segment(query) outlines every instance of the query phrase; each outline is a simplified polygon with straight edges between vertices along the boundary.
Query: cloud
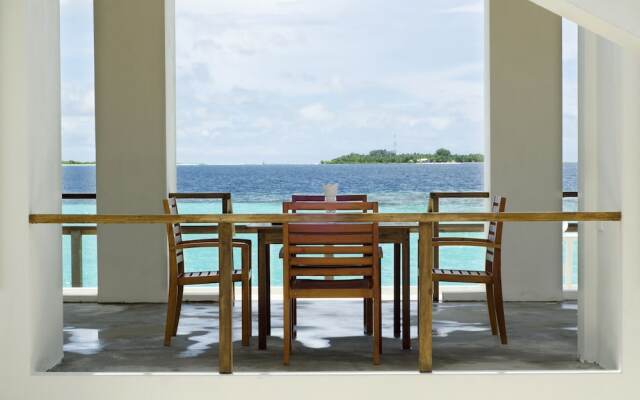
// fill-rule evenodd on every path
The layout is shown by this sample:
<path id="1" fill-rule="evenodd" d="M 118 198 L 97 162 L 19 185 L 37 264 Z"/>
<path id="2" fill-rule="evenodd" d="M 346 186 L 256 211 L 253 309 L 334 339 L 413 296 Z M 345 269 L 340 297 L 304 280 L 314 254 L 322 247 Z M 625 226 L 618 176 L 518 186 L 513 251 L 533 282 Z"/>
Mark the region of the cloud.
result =
<path id="1" fill-rule="evenodd" d="M 332 120 L 334 118 L 334 114 L 327 109 L 323 104 L 316 103 L 305 106 L 299 110 L 299 114 L 303 119 L 312 121 L 317 122 L 324 122 Z"/>
<path id="2" fill-rule="evenodd" d="M 445 14 L 480 14 L 484 13 L 484 5 L 482 1 L 478 1 L 476 2 L 470 3 L 463 5 L 444 9 L 439 12 Z"/>
<path id="3" fill-rule="evenodd" d="M 404 0 L 394 3 L 383 0 L 218 0 L 181 0 L 176 2 L 177 152 L 179 162 L 242 163 L 281 162 L 313 163 L 349 152 L 391 147 L 397 135 L 398 151 L 430 151 L 444 146 L 456 152 L 482 152 L 484 137 L 483 2 L 479 0 Z M 93 67 L 91 2 L 86 0 L 62 0 L 61 23 L 64 152 L 66 158 L 93 159 Z M 576 64 L 575 28 L 565 27 L 565 60 Z M 566 119 L 575 120 L 575 100 L 566 100 Z M 564 88 L 575 92 L 575 74 L 571 69 Z"/>
<path id="4" fill-rule="evenodd" d="M 451 124 L 451 119 L 447 117 L 431 117 L 427 119 L 427 120 L 429 124 L 433 129 L 441 131 L 447 129 Z"/>
<path id="5" fill-rule="evenodd" d="M 87 116 L 94 115 L 95 111 L 95 95 L 93 90 L 87 87 L 81 87 L 78 85 L 68 84 L 63 87 L 61 96 L 63 113 L 66 115 L 77 116 Z"/>

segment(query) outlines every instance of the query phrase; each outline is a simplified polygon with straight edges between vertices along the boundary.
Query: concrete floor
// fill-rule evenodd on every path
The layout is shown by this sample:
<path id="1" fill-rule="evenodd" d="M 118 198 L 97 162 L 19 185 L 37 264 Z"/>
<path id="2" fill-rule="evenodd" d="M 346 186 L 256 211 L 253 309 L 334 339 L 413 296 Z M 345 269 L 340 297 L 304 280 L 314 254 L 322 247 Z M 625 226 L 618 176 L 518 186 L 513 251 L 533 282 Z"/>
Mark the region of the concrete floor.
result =
<path id="1" fill-rule="evenodd" d="M 148 371 L 215 372 L 217 368 L 217 330 L 218 306 L 212 303 L 190 303 L 184 305 L 178 335 L 169 348 L 162 346 L 165 306 L 161 304 L 110 305 L 88 304 L 64 304 L 64 360 L 52 371 L 115 372 Z M 441 303 L 434 306 L 434 370 L 557 370 L 596 369 L 596 365 L 580 363 L 576 358 L 577 338 L 577 309 L 575 303 L 507 303 L 506 308 L 510 343 L 504 347 L 490 332 L 485 303 Z M 281 303 L 273 303 L 273 336 L 269 338 L 267 351 L 257 351 L 257 338 L 253 337 L 250 348 L 240 346 L 240 306 L 234 309 L 235 367 L 237 372 L 316 371 L 415 371 L 417 366 L 415 304 L 412 304 L 412 324 L 413 350 L 401 351 L 401 341 L 392 337 L 392 303 L 383 303 L 383 352 L 381 365 L 373 366 L 371 362 L 371 338 L 361 334 L 361 301 L 300 301 L 299 306 L 299 329 L 290 366 L 284 367 L 281 362 Z M 257 332 L 256 304 L 254 304 L 254 336 Z"/>

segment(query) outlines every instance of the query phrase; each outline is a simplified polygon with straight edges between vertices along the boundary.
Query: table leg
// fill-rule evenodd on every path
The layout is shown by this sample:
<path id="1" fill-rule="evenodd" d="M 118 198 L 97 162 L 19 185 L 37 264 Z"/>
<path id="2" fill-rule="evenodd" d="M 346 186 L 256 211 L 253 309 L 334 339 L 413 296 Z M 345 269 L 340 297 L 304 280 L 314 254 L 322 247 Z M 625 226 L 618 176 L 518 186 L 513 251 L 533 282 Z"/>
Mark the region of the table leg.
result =
<path id="1" fill-rule="evenodd" d="M 411 349 L 411 341 L 410 300 L 410 231 L 407 230 L 402 243 L 402 274 L 401 272 L 402 279 L 402 348 L 406 350 Z"/>
<path id="2" fill-rule="evenodd" d="M 400 273 L 401 275 L 400 264 L 401 255 L 400 253 L 401 247 L 399 243 L 394 243 L 394 258 L 393 285 L 393 307 L 394 329 L 394 337 L 396 338 L 400 337 Z"/>
<path id="3" fill-rule="evenodd" d="M 220 245 L 219 249 L 220 269 L 219 294 L 219 372 L 222 374 L 228 374 L 233 372 L 232 309 L 232 290 L 233 282 L 232 278 L 233 270 L 233 251 L 232 244 L 233 226 L 229 223 L 221 223 L 219 226 L 219 235 Z"/>
<path id="4" fill-rule="evenodd" d="M 266 264 L 266 246 L 264 243 L 264 234 L 258 231 L 258 312 L 258 350 L 266 350 L 267 334 L 267 314 L 268 300 L 267 296 L 268 286 L 267 284 L 269 277 Z"/>
<path id="5" fill-rule="evenodd" d="M 266 288 L 265 292 L 266 296 L 266 311 L 265 315 L 266 321 L 266 335 L 269 336 L 271 335 L 271 285 L 270 286 L 271 280 L 270 263 L 271 259 L 270 244 L 266 242 L 265 247 L 265 280 Z"/>
<path id="6" fill-rule="evenodd" d="M 433 295 L 432 276 L 433 250 L 432 243 L 433 227 L 432 223 L 420 223 L 419 228 L 419 252 L 418 275 L 418 284 L 419 322 L 418 326 L 419 344 L 419 363 L 418 367 L 420 372 L 432 372 L 432 307 Z"/>

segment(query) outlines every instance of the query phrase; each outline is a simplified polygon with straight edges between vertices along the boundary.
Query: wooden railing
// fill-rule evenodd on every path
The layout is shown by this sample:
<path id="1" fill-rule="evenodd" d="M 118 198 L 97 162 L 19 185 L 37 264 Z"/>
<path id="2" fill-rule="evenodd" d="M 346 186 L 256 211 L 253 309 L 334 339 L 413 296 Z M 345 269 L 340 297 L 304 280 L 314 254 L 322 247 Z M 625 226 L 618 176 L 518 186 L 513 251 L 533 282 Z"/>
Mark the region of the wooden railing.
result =
<path id="1" fill-rule="evenodd" d="M 88 235 L 97 236 L 97 228 L 93 226 L 80 225 L 82 226 L 65 225 L 62 230 L 62 235 L 70 235 L 71 287 L 83 287 L 83 244 L 82 240 L 83 236 Z M 232 212 L 231 194 L 222 192 L 218 193 L 206 192 L 207 193 L 193 192 L 191 193 L 169 193 L 169 197 L 180 199 L 211 200 L 221 200 L 222 213 L 226 214 Z M 61 195 L 63 200 L 96 200 L 96 193 L 65 193 Z M 184 233 L 217 233 L 217 227 L 209 225 L 210 226 L 190 226 L 183 229 Z"/>
<path id="2" fill-rule="evenodd" d="M 582 221 L 621 221 L 621 212 L 613 212 L 542 212 L 520 213 L 391 213 L 369 214 L 237 214 L 215 215 L 89 215 L 33 214 L 28 217 L 31 224 L 50 223 L 57 224 L 76 223 L 137 224 L 143 223 L 154 224 L 179 223 L 218 223 L 220 271 L 219 296 L 219 353 L 218 361 L 220 373 L 232 373 L 234 368 L 232 328 L 232 292 L 233 254 L 232 241 L 235 223 L 327 222 L 418 222 L 419 245 L 418 250 L 418 368 L 420 372 L 430 372 L 432 368 L 432 266 L 433 254 L 432 250 L 433 224 L 443 222 L 486 222 L 495 220 L 509 222 Z"/>
<path id="3" fill-rule="evenodd" d="M 574 282 L 574 278 L 573 274 L 574 270 L 573 265 L 574 260 L 573 251 L 577 242 L 578 223 L 574 221 L 569 221 L 564 231 L 563 240 L 566 244 L 566 251 L 562 266 L 563 276 L 563 283 L 566 289 L 573 290 L 577 288 L 577 282 Z M 445 199 L 487 199 L 491 196 L 489 192 L 430 192 L 429 197 L 428 210 L 432 212 L 439 212 L 441 208 L 441 200 Z M 481 224 L 468 224 L 464 230 L 455 230 L 458 224 L 444 224 L 434 223 L 434 238 L 445 232 L 476 232 L 483 231 L 485 225 Z M 577 198 L 579 192 L 569 191 L 563 191 L 563 198 Z M 439 254 L 439 248 L 434 248 L 434 267 L 438 268 L 440 259 Z"/>
<path id="4" fill-rule="evenodd" d="M 83 236 L 97 236 L 97 230 L 96 226 L 77 225 L 64 225 L 62 231 L 63 235 L 70 235 L 71 287 L 84 287 L 83 274 L 84 270 L 83 257 Z M 436 212 L 440 211 L 440 199 L 465 198 L 489 198 L 490 192 L 431 192 L 430 197 L 430 209 Z M 222 213 L 227 214 L 232 212 L 231 196 L 227 193 L 170 193 L 170 196 L 180 199 L 200 199 L 207 200 L 218 199 L 222 201 Z M 456 223 L 454 224 L 439 224 L 434 227 L 435 234 L 443 232 L 450 233 L 457 233 L 484 232 L 484 223 Z M 572 283 L 573 277 L 573 249 L 576 239 L 573 235 L 567 238 L 567 257 L 563 265 L 563 274 L 566 283 Z M 217 225 L 185 225 L 182 229 L 184 234 L 216 234 L 218 230 Z M 62 195 L 63 200 L 96 200 L 96 193 L 66 193 Z M 236 226 L 236 233 L 255 233 L 255 231 L 244 226 Z M 577 232 L 577 223 L 570 222 L 565 232 Z M 563 197 L 577 197 L 577 192 L 563 192 Z"/>

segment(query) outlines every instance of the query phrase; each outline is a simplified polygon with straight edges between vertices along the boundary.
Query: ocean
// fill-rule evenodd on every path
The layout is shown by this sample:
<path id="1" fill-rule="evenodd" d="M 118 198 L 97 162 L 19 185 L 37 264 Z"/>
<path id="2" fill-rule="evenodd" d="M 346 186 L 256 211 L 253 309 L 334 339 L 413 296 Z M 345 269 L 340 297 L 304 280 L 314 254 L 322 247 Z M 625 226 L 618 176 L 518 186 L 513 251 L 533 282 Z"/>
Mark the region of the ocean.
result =
<path id="1" fill-rule="evenodd" d="M 372 201 L 379 201 L 380 212 L 426 212 L 428 193 L 432 191 L 483 191 L 483 163 L 464 163 L 460 164 L 391 164 L 301 165 L 177 165 L 177 184 L 179 192 L 232 192 L 234 213 L 280 213 L 282 201 L 289 199 L 292 193 L 321 193 L 323 183 L 338 183 L 340 193 L 366 193 Z M 95 192 L 95 166 L 71 165 L 63 167 L 63 193 L 80 193 Z M 465 266 L 471 269 L 482 269 L 484 265 L 484 254 L 481 248 L 448 248 L 441 250 L 441 265 L 451 267 Z M 97 287 L 97 244 L 95 236 L 83 236 L 83 287 Z M 186 265 L 188 270 L 198 270 L 217 269 L 217 251 L 209 249 L 192 249 L 186 253 Z M 199 201 L 187 201 L 179 203 L 180 213 L 221 213 L 221 204 Z M 460 200 L 449 200 L 441 204 L 441 211 L 485 211 L 483 200 Z M 63 213 L 96 213 L 95 200 L 64 200 Z M 565 163 L 563 167 L 563 187 L 565 191 L 577 191 L 577 163 Z M 70 237 L 63 236 L 63 286 L 71 287 Z M 281 285 L 280 262 L 276 246 L 272 246 L 271 262 L 272 268 L 272 286 Z M 382 267 L 382 285 L 392 286 L 392 257 L 384 257 Z M 412 285 L 416 285 L 417 251 L 417 236 L 412 234 L 411 267 L 413 271 L 411 278 Z M 565 199 L 564 210 L 573 211 L 577 209 L 576 199 Z M 393 254 L 391 245 L 383 245 L 383 254 Z M 257 259 L 257 246 L 253 245 L 254 266 Z M 574 246 L 573 260 L 577 260 L 577 246 Z M 239 235 L 254 240 L 255 235 Z M 483 235 L 470 233 L 464 235 L 470 237 Z M 575 264 L 573 278 L 577 283 Z"/>

